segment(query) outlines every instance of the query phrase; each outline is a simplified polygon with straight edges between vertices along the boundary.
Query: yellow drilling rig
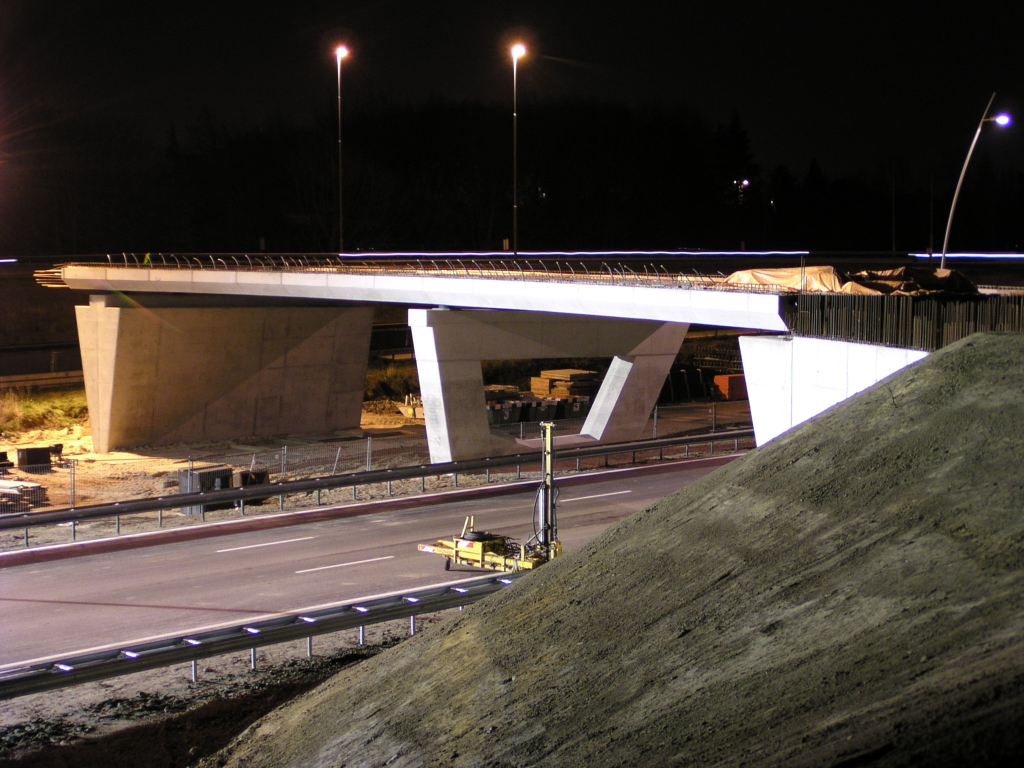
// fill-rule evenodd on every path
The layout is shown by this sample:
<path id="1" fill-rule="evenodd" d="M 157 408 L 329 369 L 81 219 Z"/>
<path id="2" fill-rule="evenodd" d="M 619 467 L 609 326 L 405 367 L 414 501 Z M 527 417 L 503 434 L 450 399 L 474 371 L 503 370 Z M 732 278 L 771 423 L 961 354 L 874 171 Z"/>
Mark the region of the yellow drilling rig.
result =
<path id="1" fill-rule="evenodd" d="M 445 558 L 444 567 L 448 571 L 453 564 L 470 566 L 497 571 L 510 572 L 536 568 L 561 554 L 562 548 L 557 536 L 556 504 L 558 495 L 554 482 L 554 469 L 553 422 L 541 422 L 543 449 L 542 458 L 542 481 L 537 493 L 534 510 L 534 536 L 522 544 L 507 536 L 475 530 L 475 516 L 467 517 L 461 533 L 449 539 L 438 540 L 432 544 L 418 544 L 419 551 L 437 554 Z"/>

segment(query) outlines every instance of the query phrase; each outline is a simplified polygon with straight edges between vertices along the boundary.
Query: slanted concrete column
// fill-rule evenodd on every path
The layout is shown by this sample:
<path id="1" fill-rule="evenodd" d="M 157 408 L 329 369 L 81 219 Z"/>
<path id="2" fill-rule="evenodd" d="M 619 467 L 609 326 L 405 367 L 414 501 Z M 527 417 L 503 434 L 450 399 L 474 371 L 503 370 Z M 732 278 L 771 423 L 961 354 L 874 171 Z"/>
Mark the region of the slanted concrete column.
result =
<path id="1" fill-rule="evenodd" d="M 514 452 L 530 447 L 514 439 L 491 435 L 487 422 L 481 368 L 481 360 L 619 356 L 594 403 L 604 403 L 584 441 L 610 441 L 639 436 L 689 326 L 683 324 L 625 320 L 534 312 L 435 309 L 409 311 L 431 458 L 435 462 L 469 459 Z"/>
<path id="2" fill-rule="evenodd" d="M 759 446 L 898 371 L 926 357 L 928 352 L 861 343 L 802 337 L 753 336 L 740 338 L 740 347 L 756 441 Z"/>
<path id="3" fill-rule="evenodd" d="M 664 324 L 627 354 L 613 359 L 580 434 L 602 442 L 619 442 L 639 438 L 660 393 L 688 329 L 688 325 Z"/>
<path id="4" fill-rule="evenodd" d="M 94 449 L 101 452 L 129 446 L 291 433 L 325 432 L 359 426 L 373 314 L 372 306 L 180 306 L 184 299 L 146 296 L 137 301 L 100 294 L 76 310 Z"/>

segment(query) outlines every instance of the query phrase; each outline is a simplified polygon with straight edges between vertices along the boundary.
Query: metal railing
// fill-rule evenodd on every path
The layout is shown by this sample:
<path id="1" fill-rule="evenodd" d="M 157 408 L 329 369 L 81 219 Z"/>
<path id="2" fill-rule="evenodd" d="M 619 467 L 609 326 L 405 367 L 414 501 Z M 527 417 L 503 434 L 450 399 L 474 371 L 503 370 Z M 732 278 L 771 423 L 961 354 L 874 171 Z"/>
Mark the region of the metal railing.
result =
<path id="1" fill-rule="evenodd" d="M 234 506 L 245 515 L 245 501 L 301 494 L 320 505 L 321 493 L 338 488 L 348 488 L 442 475 L 451 475 L 457 488 L 459 474 L 484 474 L 486 484 L 491 482 L 493 470 L 504 468 L 514 469 L 513 477 L 520 480 L 522 467 L 540 463 L 542 453 L 538 451 L 498 457 L 414 466 L 395 467 L 330 476 L 281 481 L 232 489 L 177 494 L 41 512 L 29 512 L 0 516 L 0 530 L 25 530 L 24 543 L 28 546 L 28 528 L 47 525 L 70 525 L 72 541 L 75 536 L 75 524 L 87 520 L 114 518 L 119 529 L 121 516 L 176 508 L 221 505 Z M 679 458 L 691 458 L 693 446 L 707 446 L 708 450 L 695 455 L 715 455 L 716 445 L 731 453 L 741 449 L 741 441 L 748 442 L 753 436 L 752 430 L 747 429 L 692 436 L 680 436 L 615 444 L 597 445 L 563 449 L 558 452 L 558 461 L 564 471 L 567 464 L 579 472 L 583 459 L 603 457 L 607 467 L 608 456 L 631 453 L 634 463 L 638 454 L 657 452 L 660 459 L 668 451 L 684 449 Z"/>
<path id="2" fill-rule="evenodd" d="M 1024 332 L 1024 295 L 987 295 L 959 298 L 916 296 L 881 296 L 822 294 L 801 294 L 781 301 L 783 319 L 794 335 L 861 342 L 928 351 L 939 349 L 976 332 L 1003 331 Z"/>
<path id="3" fill-rule="evenodd" d="M 0 671 L 0 700 L 46 691 L 177 664 L 192 662 L 192 674 L 195 681 L 197 660 L 249 649 L 252 668 L 255 669 L 255 648 L 307 638 L 307 655 L 312 655 L 311 637 L 358 628 L 362 640 L 362 628 L 374 624 L 410 618 L 410 634 L 415 634 L 417 615 L 452 609 L 473 603 L 508 586 L 526 573 L 511 573 L 498 576 L 487 576 L 366 599 L 359 599 L 309 612 L 285 614 L 271 618 L 188 635 L 177 634 L 141 643 L 113 646 L 108 649 L 70 657 L 58 657 L 46 662 Z"/>
<path id="4" fill-rule="evenodd" d="M 293 272 L 383 276 L 405 276 L 599 284 L 776 294 L 786 290 L 779 286 L 726 284 L 724 273 L 708 274 L 671 270 L 663 262 L 631 266 L 623 262 L 605 261 L 597 263 L 581 259 L 540 257 L 527 259 L 497 258 L 490 256 L 432 259 L 357 259 L 349 256 L 325 257 L 321 254 L 123 254 L 107 254 L 107 267 L 180 270 L 214 270 L 252 272 Z M 35 273 L 38 282 L 49 287 L 64 287 L 63 268 L 103 266 L 103 262 L 67 262 Z"/>

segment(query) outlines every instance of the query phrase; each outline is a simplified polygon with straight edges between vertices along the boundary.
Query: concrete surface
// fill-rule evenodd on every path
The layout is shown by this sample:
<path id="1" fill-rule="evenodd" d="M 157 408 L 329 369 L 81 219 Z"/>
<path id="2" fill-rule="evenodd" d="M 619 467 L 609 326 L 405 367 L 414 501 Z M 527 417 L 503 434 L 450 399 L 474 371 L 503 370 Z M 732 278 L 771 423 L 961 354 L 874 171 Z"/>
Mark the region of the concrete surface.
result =
<path id="1" fill-rule="evenodd" d="M 120 447 L 289 433 L 322 432 L 359 426 L 373 312 L 371 307 L 283 307 L 135 306 L 109 294 L 93 296 L 88 306 L 76 307 L 86 389 L 95 451 L 106 452 Z"/>
<path id="2" fill-rule="evenodd" d="M 557 313 L 434 309 L 410 309 L 409 322 L 413 335 L 431 459 L 435 463 L 512 453 L 522 449 L 514 438 L 499 438 L 490 434 L 486 416 L 481 360 L 581 357 L 614 357 L 613 368 L 604 382 L 581 434 L 599 443 L 632 440 L 640 435 L 688 328 L 687 324 L 621 320 L 604 317 L 581 318 Z"/>
<path id="3" fill-rule="evenodd" d="M 800 337 L 740 336 L 740 346 L 757 446 L 761 446 L 793 427 L 802 423 L 892 374 L 926 357 L 928 352 L 860 343 Z"/>

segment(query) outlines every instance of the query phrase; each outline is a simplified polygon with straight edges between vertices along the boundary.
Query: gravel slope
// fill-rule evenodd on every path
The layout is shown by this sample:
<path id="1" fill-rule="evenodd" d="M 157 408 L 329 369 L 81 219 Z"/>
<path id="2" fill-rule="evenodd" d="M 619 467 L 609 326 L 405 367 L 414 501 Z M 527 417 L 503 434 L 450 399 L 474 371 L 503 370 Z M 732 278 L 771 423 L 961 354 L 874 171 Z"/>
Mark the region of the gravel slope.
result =
<path id="1" fill-rule="evenodd" d="M 797 766 L 1004 765 L 1024 750 L 1024 335 L 978 335 L 947 348 L 604 533 L 601 538 L 438 627 L 352 669 L 262 719 L 208 764 L 239 766 L 555 766 L 698 765 Z"/>

